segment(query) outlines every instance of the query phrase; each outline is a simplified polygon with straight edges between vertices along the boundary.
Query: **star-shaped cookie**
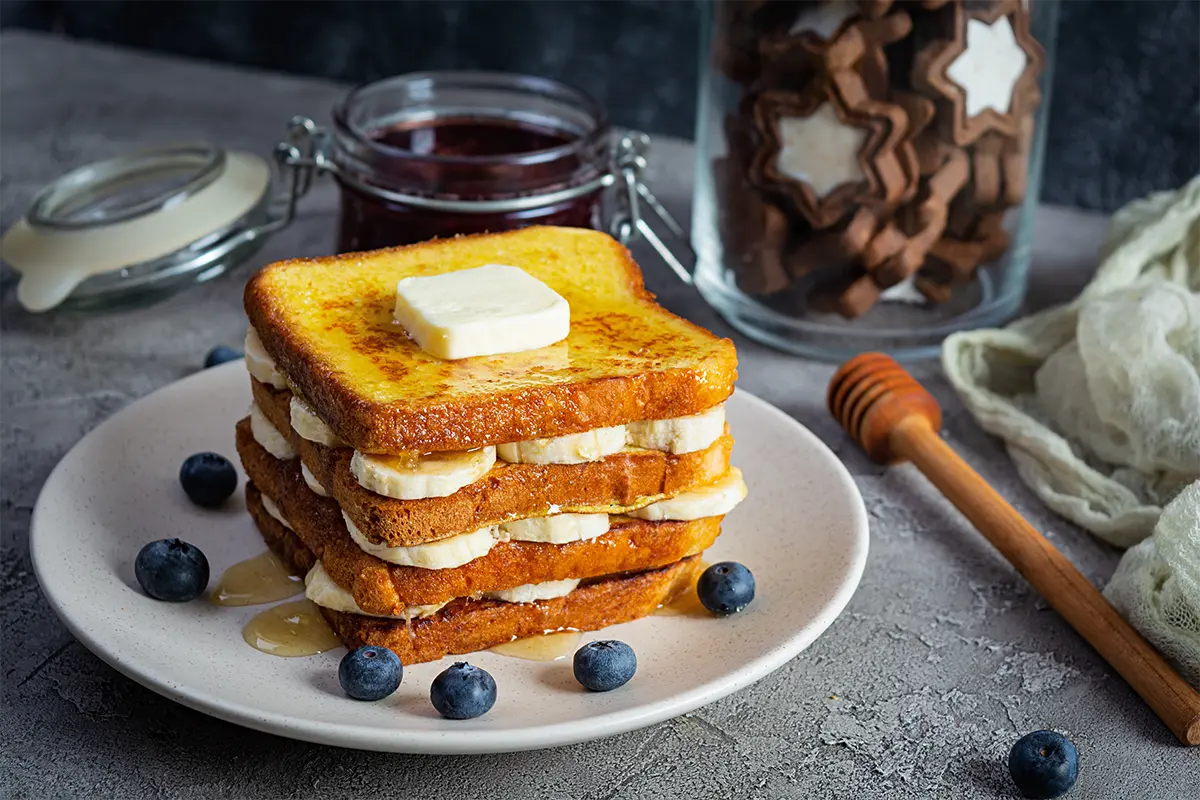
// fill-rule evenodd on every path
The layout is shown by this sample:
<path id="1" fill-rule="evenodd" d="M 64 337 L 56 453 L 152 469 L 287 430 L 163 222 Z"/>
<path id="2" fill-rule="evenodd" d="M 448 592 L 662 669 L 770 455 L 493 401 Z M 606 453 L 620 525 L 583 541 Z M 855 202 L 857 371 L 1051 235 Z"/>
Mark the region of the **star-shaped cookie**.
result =
<path id="1" fill-rule="evenodd" d="M 901 11 L 879 20 L 851 16 L 837 22 L 836 33 L 820 56 L 824 66 L 801 91 L 764 90 L 753 103 L 756 122 L 764 143 L 753 162 L 752 177 L 760 187 L 791 197 L 796 208 L 818 231 L 834 227 L 862 205 L 884 212 L 912 193 L 916 183 L 915 162 L 908 139 L 910 121 L 905 108 L 889 100 L 882 46 L 906 34 L 912 28 L 909 16 Z M 790 36 L 808 36 L 810 32 Z"/>
<path id="2" fill-rule="evenodd" d="M 894 27 L 873 22 L 878 15 L 876 0 L 825 0 L 801 7 L 788 29 L 763 36 L 758 46 L 763 69 L 756 87 L 762 89 L 794 89 L 811 81 L 822 66 L 830 66 L 829 54 L 845 50 L 847 40 L 861 45 L 866 40 L 874 40 L 877 29 Z M 901 14 L 904 29 L 890 39 L 874 42 L 880 46 L 907 34 L 911 26 L 907 14 Z"/>
<path id="3" fill-rule="evenodd" d="M 764 92 L 755 103 L 755 115 L 764 143 L 755 156 L 751 178 L 762 187 L 791 197 L 796 207 L 816 230 L 832 227 L 860 205 L 891 206 L 908 187 L 908 177 L 896 152 L 908 127 L 906 115 L 898 105 L 871 98 L 860 76 L 849 69 L 827 76 L 802 93 Z"/>
<path id="4" fill-rule="evenodd" d="M 961 3 L 949 4 L 939 11 L 946 18 L 946 37 L 931 44 L 915 57 L 912 74 L 913 87 L 939 102 L 939 123 L 948 139 L 959 146 L 971 145 L 984 133 L 994 131 L 1013 139 L 1020 134 L 1020 120 L 1031 113 L 1038 102 L 1037 78 L 1044 64 L 1044 51 L 1030 34 L 1028 10 L 1015 0 L 997 0 L 990 4 L 966 7 Z"/>
<path id="5" fill-rule="evenodd" d="M 923 265 L 926 255 L 943 234 L 947 223 L 949 203 L 966 182 L 968 174 L 968 158 L 962 149 L 939 143 L 937 157 L 942 159 L 936 169 L 923 179 L 915 202 L 904 207 L 898 219 L 899 226 L 907 237 L 902 248 L 873 270 L 872 274 L 881 286 L 888 287 L 898 284 L 911 276 Z"/>

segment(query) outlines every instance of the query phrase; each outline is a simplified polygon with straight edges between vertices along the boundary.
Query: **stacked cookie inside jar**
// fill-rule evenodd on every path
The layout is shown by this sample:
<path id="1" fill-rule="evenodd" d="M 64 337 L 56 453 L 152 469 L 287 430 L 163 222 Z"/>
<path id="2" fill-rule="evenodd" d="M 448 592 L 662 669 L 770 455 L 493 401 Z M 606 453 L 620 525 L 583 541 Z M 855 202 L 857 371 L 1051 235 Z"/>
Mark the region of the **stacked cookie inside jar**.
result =
<path id="1" fill-rule="evenodd" d="M 718 2 L 712 50 L 713 68 L 739 87 L 739 102 L 723 117 L 724 152 L 710 162 L 725 260 L 740 290 L 783 308 L 798 305 L 857 318 L 882 299 L 944 304 L 974 281 L 980 266 L 999 258 L 1010 245 L 1005 217 L 1024 200 L 1040 93 L 1037 83 L 1044 61 L 1043 49 L 1030 33 L 1029 0 L 895 2 L 888 0 L 789 2 L 782 0 Z"/>

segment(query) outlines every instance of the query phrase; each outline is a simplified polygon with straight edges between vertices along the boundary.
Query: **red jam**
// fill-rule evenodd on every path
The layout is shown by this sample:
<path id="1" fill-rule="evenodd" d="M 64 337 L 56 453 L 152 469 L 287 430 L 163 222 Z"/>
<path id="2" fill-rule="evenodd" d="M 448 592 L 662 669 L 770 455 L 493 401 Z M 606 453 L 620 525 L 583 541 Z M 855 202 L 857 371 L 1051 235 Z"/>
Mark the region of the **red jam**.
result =
<path id="1" fill-rule="evenodd" d="M 371 138 L 380 144 L 416 155 L 435 156 L 504 156 L 550 149 L 569 143 L 576 138 L 563 131 L 513 120 L 479 117 L 461 117 L 430 120 L 420 124 L 396 126 L 379 132 Z"/>
<path id="2" fill-rule="evenodd" d="M 430 209 L 401 198 L 380 196 L 379 189 L 402 195 L 442 200 L 469 207 L 472 202 L 526 198 L 577 186 L 597 173 L 608 148 L 580 147 L 580 136 L 568 130 L 515 119 L 481 116 L 449 116 L 393 125 L 370 133 L 359 158 L 370 169 L 354 174 L 359 186 L 342 179 L 338 252 L 351 252 L 412 243 L 459 234 L 502 231 L 535 224 L 594 227 L 599 223 L 600 189 L 575 197 L 517 210 Z"/>

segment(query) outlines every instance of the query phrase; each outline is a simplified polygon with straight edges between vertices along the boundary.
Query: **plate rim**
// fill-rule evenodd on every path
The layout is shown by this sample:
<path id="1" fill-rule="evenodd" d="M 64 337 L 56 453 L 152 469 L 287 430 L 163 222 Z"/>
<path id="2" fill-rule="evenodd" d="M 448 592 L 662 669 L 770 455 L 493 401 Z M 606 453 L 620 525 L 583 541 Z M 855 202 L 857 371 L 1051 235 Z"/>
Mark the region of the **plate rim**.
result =
<path id="1" fill-rule="evenodd" d="M 851 502 L 853 529 L 846 575 L 833 594 L 802 631 L 722 678 L 633 708 L 599 713 L 582 725 L 576 720 L 515 729 L 441 731 L 393 729 L 382 733 L 377 729 L 336 722 L 324 722 L 264 711 L 202 691 L 194 691 L 155 670 L 142 668 L 136 659 L 123 658 L 118 648 L 107 647 L 102 633 L 84 629 L 48 587 L 38 532 L 48 490 L 61 478 L 73 453 L 87 441 L 159 394 L 171 391 L 183 392 L 189 383 L 211 380 L 215 371 L 245 370 L 240 361 L 216 366 L 167 384 L 125 406 L 85 434 L 59 460 L 40 489 L 29 525 L 29 549 L 33 570 L 46 603 L 74 638 L 111 668 L 148 689 L 199 712 L 258 731 L 314 743 L 380 752 L 453 755 L 505 753 L 566 746 L 634 731 L 685 714 L 737 692 L 766 677 L 807 649 L 842 613 L 859 586 L 865 568 L 869 546 L 868 516 L 862 495 L 845 465 L 820 438 L 795 418 L 744 388 L 734 388 L 738 403 L 749 403 L 757 414 L 770 416 L 797 429 L 808 444 L 829 456 L 837 479 L 846 486 Z"/>

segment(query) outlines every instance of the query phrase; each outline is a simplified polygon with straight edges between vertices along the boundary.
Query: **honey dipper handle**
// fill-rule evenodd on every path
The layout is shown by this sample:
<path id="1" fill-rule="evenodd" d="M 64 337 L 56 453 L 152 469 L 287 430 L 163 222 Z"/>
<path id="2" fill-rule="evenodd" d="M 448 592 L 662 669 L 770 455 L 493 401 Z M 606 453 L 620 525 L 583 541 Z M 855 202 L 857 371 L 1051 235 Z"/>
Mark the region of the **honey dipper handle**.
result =
<path id="1" fill-rule="evenodd" d="M 1138 632 L 1132 628 L 1079 570 L 1017 512 L 944 442 L 923 416 L 913 415 L 900 422 L 891 432 L 892 451 L 910 459 L 1075 630 L 1087 640 L 1139 694 L 1184 745 L 1200 745 L 1200 694 L 1181 678 Z"/>

